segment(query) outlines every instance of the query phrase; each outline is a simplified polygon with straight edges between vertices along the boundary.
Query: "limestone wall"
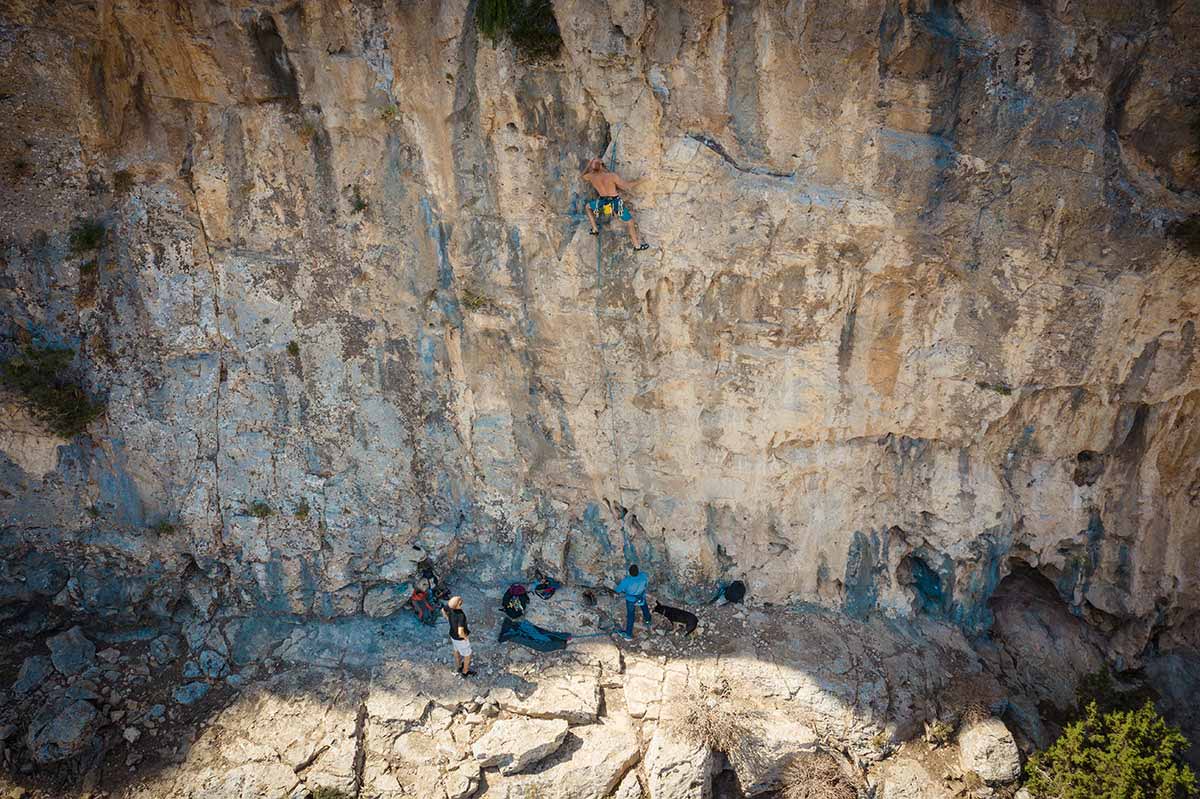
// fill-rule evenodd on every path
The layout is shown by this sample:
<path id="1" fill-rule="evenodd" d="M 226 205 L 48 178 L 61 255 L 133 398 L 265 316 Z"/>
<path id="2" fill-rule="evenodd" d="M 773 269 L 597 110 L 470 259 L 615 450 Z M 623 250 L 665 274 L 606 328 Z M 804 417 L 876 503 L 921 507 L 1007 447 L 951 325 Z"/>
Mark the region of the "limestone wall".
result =
<path id="1" fill-rule="evenodd" d="M 1017 562 L 1037 568 L 1131 657 L 1162 627 L 1175 627 L 1200 605 L 1200 366 L 1195 353 L 1200 264 L 1163 235 L 1170 222 L 1198 212 L 1195 139 L 1200 13 L 1194 4 L 930 2 L 555 2 L 565 47 L 553 63 L 529 64 L 478 36 L 465 1 L 396 3 L 101 0 L 91 5 L 15 1 L 0 16 L 1 158 L 27 165 L 0 189 L 2 339 L 8 354 L 26 339 L 75 347 L 88 385 L 109 400 L 107 416 L 70 443 L 39 435 L 17 411 L 0 434 L 0 617 L 36 628 L 50 607 L 128 618 L 229 605 L 325 616 L 353 614 L 411 543 L 497 580 L 538 563 L 582 581 L 609 579 L 635 556 L 665 591 L 696 600 L 718 580 L 742 576 L 762 599 L 948 617 L 983 630 L 990 593 Z M 600 254 L 582 216 L 584 158 L 613 150 L 621 174 L 644 179 L 630 202 L 652 250 L 634 254 L 622 233 L 605 231 Z M 100 217 L 109 230 L 99 253 L 72 254 L 67 233 L 77 217 Z"/>

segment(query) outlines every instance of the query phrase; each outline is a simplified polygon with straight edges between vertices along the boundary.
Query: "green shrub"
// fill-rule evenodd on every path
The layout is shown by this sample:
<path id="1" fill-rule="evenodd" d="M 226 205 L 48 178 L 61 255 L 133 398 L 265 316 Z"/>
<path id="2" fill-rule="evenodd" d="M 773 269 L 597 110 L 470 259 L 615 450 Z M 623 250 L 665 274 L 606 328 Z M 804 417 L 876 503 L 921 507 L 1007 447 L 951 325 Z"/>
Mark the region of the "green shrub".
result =
<path id="1" fill-rule="evenodd" d="M 159 536 L 165 536 L 170 535 L 176 532 L 177 526 L 171 522 L 165 519 L 158 522 L 151 527 L 152 532 Z"/>
<path id="2" fill-rule="evenodd" d="M 0 365 L 0 382 L 21 394 L 35 417 L 57 435 L 69 439 L 83 432 L 91 422 L 105 411 L 104 402 L 91 400 L 85 391 L 70 376 L 70 366 L 74 356 L 74 350 L 28 347 L 23 352 Z"/>
<path id="3" fill-rule="evenodd" d="M 370 206 L 363 196 L 359 184 L 353 184 L 351 192 L 351 206 L 353 213 L 362 213 Z"/>
<path id="4" fill-rule="evenodd" d="M 105 234 L 105 226 L 100 222 L 93 219 L 84 219 L 78 221 L 70 233 L 70 242 L 73 253 L 79 254 L 92 251 L 98 248 Z"/>
<path id="5" fill-rule="evenodd" d="M 501 37 L 507 37 L 523 57 L 534 60 L 548 59 L 557 56 L 562 44 L 561 34 L 554 15 L 551 0 L 479 0 L 475 14 L 476 23 L 480 32 L 495 44 Z"/>
<path id="6" fill-rule="evenodd" d="M 987 390 L 991 390 L 1004 396 L 1012 395 L 1012 388 L 1002 383 L 991 383 L 984 381 L 978 381 L 977 386 L 982 389 Z"/>
<path id="7" fill-rule="evenodd" d="M 487 297 L 469 288 L 464 288 L 461 293 L 461 297 L 460 301 L 462 306 L 469 311 L 476 312 L 490 309 L 493 305 L 492 301 Z"/>
<path id="8" fill-rule="evenodd" d="M 1034 755 L 1026 765 L 1027 788 L 1038 799 L 1182 799 L 1197 795 L 1196 776 L 1181 759 L 1190 744 L 1177 728 L 1168 725 L 1148 701 L 1136 710 L 1116 710 L 1103 714 L 1095 702 L 1088 704 L 1083 717 L 1067 726 L 1060 737 L 1044 752 Z"/>
<path id="9" fill-rule="evenodd" d="M 1181 249 L 1195 256 L 1200 256 L 1200 214 L 1195 214 L 1187 218 L 1170 223 L 1167 228 L 1167 235 L 1176 242 Z"/>
<path id="10" fill-rule="evenodd" d="M 307 519 L 310 513 L 310 506 L 306 499 L 302 498 L 297 505 L 293 514 L 296 519 L 303 521 Z"/>
<path id="11" fill-rule="evenodd" d="M 134 178 L 132 173 L 128 170 L 123 169 L 118 171 L 113 174 L 113 188 L 115 193 L 119 195 L 128 194 L 132 189 L 134 185 Z"/>
<path id="12" fill-rule="evenodd" d="M 256 500 L 247 506 L 246 511 L 249 515 L 262 519 L 271 516 L 274 511 L 268 504 L 260 500 Z"/>
<path id="13" fill-rule="evenodd" d="M 287 343 L 287 351 L 290 356 L 294 357 L 298 357 L 300 354 L 300 346 L 296 341 L 292 340 Z"/>
<path id="14" fill-rule="evenodd" d="M 383 106 L 379 111 L 379 116 L 382 121 L 389 123 L 396 121 L 399 116 L 399 110 L 397 106 L 393 104 Z"/>

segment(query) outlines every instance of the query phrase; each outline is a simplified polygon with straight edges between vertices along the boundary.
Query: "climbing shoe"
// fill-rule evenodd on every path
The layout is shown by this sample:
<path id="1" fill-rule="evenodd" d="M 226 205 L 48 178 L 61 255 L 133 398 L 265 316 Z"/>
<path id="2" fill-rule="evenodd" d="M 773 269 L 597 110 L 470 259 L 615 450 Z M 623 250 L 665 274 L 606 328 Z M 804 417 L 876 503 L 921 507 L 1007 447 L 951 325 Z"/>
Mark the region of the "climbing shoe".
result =
<path id="1" fill-rule="evenodd" d="M 465 679 L 471 676 L 475 676 L 476 672 L 474 670 L 470 670 L 466 672 L 459 672 L 461 677 Z"/>
<path id="2" fill-rule="evenodd" d="M 599 230 L 591 230 L 590 229 L 589 234 L 595 236 L 599 235 Z"/>
<path id="3" fill-rule="evenodd" d="M 643 243 L 639 246 L 634 248 L 636 252 L 637 251 L 641 251 L 649 249 L 650 245 L 647 243 Z"/>

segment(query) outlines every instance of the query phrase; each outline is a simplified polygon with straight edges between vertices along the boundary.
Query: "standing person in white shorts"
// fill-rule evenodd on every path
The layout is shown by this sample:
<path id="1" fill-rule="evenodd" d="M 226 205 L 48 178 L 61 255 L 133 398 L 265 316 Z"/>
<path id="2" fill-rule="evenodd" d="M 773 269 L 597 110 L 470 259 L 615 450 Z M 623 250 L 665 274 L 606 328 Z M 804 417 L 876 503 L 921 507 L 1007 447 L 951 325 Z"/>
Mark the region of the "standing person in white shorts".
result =
<path id="1" fill-rule="evenodd" d="M 451 643 L 454 651 L 455 667 L 462 678 L 466 678 L 475 674 L 470 668 L 472 653 L 469 637 L 469 631 L 466 616 L 462 609 L 463 601 L 460 596 L 452 596 L 443 611 L 449 621 Z"/>

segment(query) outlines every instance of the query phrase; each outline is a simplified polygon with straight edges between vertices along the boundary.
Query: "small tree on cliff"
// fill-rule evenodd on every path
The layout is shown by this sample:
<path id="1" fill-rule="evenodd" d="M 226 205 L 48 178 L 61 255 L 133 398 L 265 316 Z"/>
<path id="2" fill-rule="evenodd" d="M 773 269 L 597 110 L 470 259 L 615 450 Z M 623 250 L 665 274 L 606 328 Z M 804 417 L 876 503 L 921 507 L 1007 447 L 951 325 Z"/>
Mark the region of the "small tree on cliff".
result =
<path id="1" fill-rule="evenodd" d="M 1062 734 L 1046 751 L 1033 756 L 1027 764 L 1027 788 L 1038 799 L 1186 799 L 1197 795 L 1197 777 L 1180 757 L 1190 744 L 1177 728 L 1168 725 L 1148 701 L 1138 709 L 1113 711 L 1102 714 L 1094 701 L 1088 705 L 1082 718 L 1068 725 Z"/>

